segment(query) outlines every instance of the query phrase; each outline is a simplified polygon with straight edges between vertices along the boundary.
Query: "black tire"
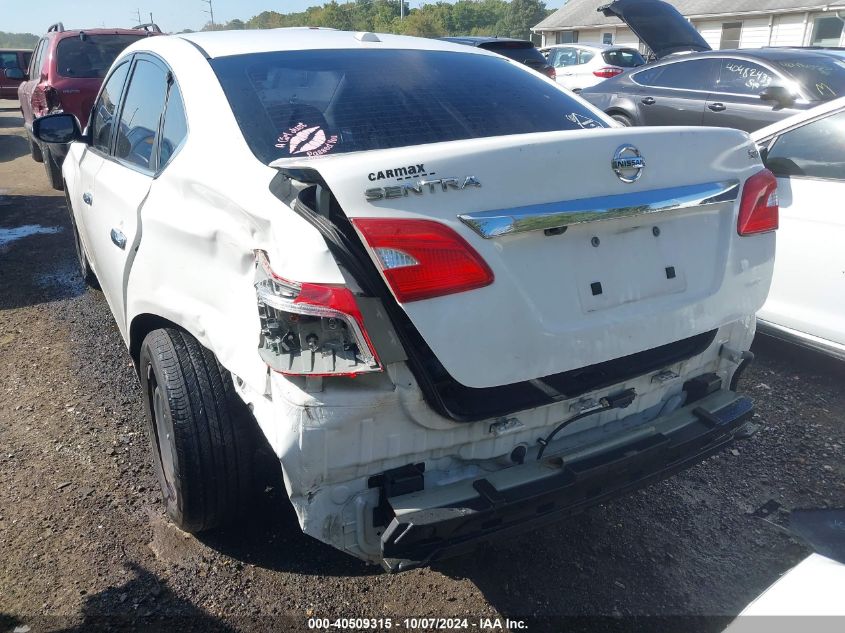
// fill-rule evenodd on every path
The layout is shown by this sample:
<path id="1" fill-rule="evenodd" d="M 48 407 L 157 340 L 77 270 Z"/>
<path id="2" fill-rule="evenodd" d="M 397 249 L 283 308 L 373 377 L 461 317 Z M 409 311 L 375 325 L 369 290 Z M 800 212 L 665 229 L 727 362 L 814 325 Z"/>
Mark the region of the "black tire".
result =
<path id="1" fill-rule="evenodd" d="M 87 286 L 96 290 L 100 290 L 101 286 L 96 275 L 92 269 L 80 237 L 80 235 L 76 224 L 70 199 L 66 191 L 65 196 L 66 204 L 69 215 L 80 274 Z"/>
<path id="2" fill-rule="evenodd" d="M 610 116 L 623 126 L 626 127 L 630 127 L 634 126 L 633 120 L 625 114 L 618 113 L 614 113 Z"/>
<path id="3" fill-rule="evenodd" d="M 30 136 L 29 140 L 32 160 L 38 163 L 43 163 L 44 161 L 43 154 L 41 148 Z"/>
<path id="4" fill-rule="evenodd" d="M 43 160 L 49 183 L 53 189 L 61 191 L 64 189 L 63 184 L 63 180 L 60 166 L 58 165 L 48 147 L 43 150 Z"/>
<path id="5" fill-rule="evenodd" d="M 168 516 L 182 530 L 193 533 L 205 531 L 233 521 L 243 515 L 253 494 L 255 427 L 250 412 L 234 391 L 231 375 L 219 363 L 214 355 L 183 330 L 169 328 L 156 330 L 147 335 L 141 346 L 139 367 L 148 431 L 153 450 L 155 471 L 160 484 Z"/>

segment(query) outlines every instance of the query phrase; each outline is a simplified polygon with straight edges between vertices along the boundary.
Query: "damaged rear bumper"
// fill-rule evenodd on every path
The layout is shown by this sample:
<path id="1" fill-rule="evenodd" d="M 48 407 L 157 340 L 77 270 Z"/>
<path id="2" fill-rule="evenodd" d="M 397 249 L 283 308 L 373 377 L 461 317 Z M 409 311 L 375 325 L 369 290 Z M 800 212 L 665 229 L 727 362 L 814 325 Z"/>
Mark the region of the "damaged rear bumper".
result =
<path id="1" fill-rule="evenodd" d="M 721 390 L 652 422 L 648 426 L 605 442 L 599 447 L 553 453 L 556 442 L 540 462 L 530 454 L 525 464 L 489 474 L 483 478 L 393 497 L 387 499 L 395 516 L 381 536 L 382 559 L 388 571 L 401 571 L 467 552 L 487 539 L 533 528 L 573 515 L 589 507 L 645 486 L 696 464 L 732 442 L 735 430 L 753 416 L 753 402 L 729 390 Z"/>

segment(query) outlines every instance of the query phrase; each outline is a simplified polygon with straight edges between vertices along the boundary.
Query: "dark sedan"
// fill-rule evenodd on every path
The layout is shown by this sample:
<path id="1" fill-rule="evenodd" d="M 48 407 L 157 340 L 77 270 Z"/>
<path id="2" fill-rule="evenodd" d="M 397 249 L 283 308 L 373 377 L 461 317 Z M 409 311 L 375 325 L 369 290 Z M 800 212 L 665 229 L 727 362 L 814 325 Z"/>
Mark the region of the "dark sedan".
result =
<path id="1" fill-rule="evenodd" d="M 769 48 L 752 50 L 712 50 L 685 18 L 672 6 L 659 0 L 618 0 L 599 9 L 603 14 L 619 16 L 650 48 L 659 60 L 581 91 L 580 95 L 624 125 L 702 125 L 736 128 L 750 132 L 845 94 L 845 61 L 829 51 Z"/>
<path id="2" fill-rule="evenodd" d="M 438 38 L 455 43 L 482 48 L 509 58 L 521 63 L 555 80 L 555 69 L 548 62 L 543 54 L 537 49 L 533 43 L 527 40 L 480 36 L 457 36 Z"/>

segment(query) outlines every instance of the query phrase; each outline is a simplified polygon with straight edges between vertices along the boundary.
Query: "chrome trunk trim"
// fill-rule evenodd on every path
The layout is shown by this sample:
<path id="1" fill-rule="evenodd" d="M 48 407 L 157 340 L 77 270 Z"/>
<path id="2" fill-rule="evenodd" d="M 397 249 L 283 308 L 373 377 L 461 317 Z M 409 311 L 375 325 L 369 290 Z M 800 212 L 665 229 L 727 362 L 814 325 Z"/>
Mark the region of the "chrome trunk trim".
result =
<path id="1" fill-rule="evenodd" d="M 514 208 L 462 214 L 458 216 L 461 221 L 485 239 L 525 232 L 558 229 L 582 223 L 607 220 L 700 207 L 737 200 L 740 188 L 738 179 L 622 194 L 540 204 Z"/>

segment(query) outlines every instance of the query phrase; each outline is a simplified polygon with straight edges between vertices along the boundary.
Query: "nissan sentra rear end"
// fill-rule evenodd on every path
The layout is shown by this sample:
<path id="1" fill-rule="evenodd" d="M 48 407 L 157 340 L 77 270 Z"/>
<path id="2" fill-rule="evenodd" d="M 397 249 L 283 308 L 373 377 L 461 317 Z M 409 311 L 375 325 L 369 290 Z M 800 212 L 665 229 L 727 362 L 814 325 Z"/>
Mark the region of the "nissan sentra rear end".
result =
<path id="1" fill-rule="evenodd" d="M 361 34 L 348 49 L 263 52 L 210 59 L 247 143 L 259 160 L 277 171 L 268 186 L 281 214 L 291 214 L 326 244 L 326 257 L 309 268 L 298 254 L 300 237 L 274 225 L 255 254 L 257 352 L 269 370 L 265 394 L 237 385 L 282 463 L 286 487 L 305 532 L 356 556 L 397 571 L 468 550 L 482 540 L 561 518 L 684 469 L 726 446 L 753 413 L 752 402 L 735 391 L 754 332 L 754 315 L 766 298 L 771 278 L 777 223 L 776 184 L 747 135 L 734 130 L 699 128 L 624 129 L 550 81 L 499 57 L 443 43 Z"/>

